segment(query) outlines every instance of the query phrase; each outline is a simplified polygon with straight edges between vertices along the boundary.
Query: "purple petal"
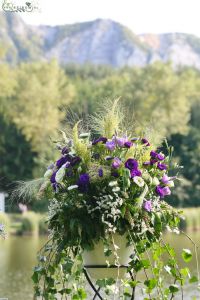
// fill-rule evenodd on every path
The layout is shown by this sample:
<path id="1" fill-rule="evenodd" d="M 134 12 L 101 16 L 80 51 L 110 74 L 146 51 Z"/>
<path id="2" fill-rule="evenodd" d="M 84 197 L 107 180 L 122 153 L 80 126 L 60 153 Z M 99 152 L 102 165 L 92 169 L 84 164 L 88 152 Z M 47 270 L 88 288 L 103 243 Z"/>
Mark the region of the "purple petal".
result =
<path id="1" fill-rule="evenodd" d="M 159 162 L 158 163 L 157 165 L 158 169 L 162 170 L 166 170 L 167 169 L 167 165 L 165 164 L 163 164 Z"/>
<path id="2" fill-rule="evenodd" d="M 99 138 L 93 141 L 92 144 L 93 145 L 95 145 L 100 142 L 105 143 L 107 142 L 107 138 L 105 137 L 99 137 Z"/>
<path id="3" fill-rule="evenodd" d="M 134 159 L 130 159 L 132 158 L 128 159 L 125 163 L 125 167 L 129 169 L 130 170 L 137 169 L 138 167 L 138 162 Z"/>

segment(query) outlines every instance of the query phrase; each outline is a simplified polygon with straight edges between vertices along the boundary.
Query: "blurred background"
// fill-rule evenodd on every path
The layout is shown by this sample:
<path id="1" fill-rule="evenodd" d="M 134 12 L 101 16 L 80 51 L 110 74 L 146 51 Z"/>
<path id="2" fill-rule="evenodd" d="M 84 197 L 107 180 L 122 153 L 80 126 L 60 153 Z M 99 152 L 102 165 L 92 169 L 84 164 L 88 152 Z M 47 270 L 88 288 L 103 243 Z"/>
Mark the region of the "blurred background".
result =
<path id="1" fill-rule="evenodd" d="M 24 199 L 13 200 L 9 195 L 15 181 L 34 179 L 44 174 L 44 168 L 56 157 L 52 142 L 58 135 L 58 128 L 64 129 L 68 117 L 67 110 L 73 111 L 79 116 L 84 117 L 97 111 L 99 104 L 107 98 L 113 99 L 120 96 L 128 114 L 132 111 L 136 127 L 148 126 L 168 139 L 168 143 L 174 147 L 174 159 L 180 166 L 184 166 L 180 175 L 181 179 L 175 191 L 167 200 L 172 206 L 183 208 L 186 218 L 181 225 L 198 244 L 200 239 L 200 75 L 200 23 L 198 13 L 200 9 L 200 3 L 194 0 L 174 1 L 143 0 L 95 1 L 90 0 L 69 2 L 64 0 L 50 1 L 0 1 L 0 176 L 0 222 L 6 226 L 7 236 L 6 240 L 0 239 L 0 297 L 6 297 L 13 300 L 28 300 L 33 298 L 32 292 L 31 273 L 36 260 L 36 252 L 46 239 L 47 229 L 45 218 L 48 205 L 48 200 Z M 171 240 L 177 251 L 188 246 L 187 238 L 170 236 L 166 238 Z M 194 295 L 188 290 L 188 300 Z M 192 269 L 197 268 L 192 260 Z"/>

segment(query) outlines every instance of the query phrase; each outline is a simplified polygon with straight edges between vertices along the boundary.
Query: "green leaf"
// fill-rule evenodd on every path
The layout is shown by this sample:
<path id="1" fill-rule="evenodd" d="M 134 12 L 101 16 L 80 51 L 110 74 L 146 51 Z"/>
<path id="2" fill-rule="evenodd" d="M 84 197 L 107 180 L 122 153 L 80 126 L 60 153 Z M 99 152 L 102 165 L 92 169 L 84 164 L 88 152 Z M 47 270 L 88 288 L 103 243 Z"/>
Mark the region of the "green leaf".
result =
<path id="1" fill-rule="evenodd" d="M 192 276 L 189 280 L 189 283 L 193 283 L 198 282 L 198 278 L 196 276 Z"/>
<path id="2" fill-rule="evenodd" d="M 154 277 L 153 279 L 145 280 L 144 284 L 148 287 L 149 291 L 153 290 L 156 286 L 157 285 L 157 281 Z"/>
<path id="3" fill-rule="evenodd" d="M 170 292 L 174 294 L 175 293 L 179 291 L 179 289 L 178 285 L 174 284 L 172 285 L 170 285 L 169 288 Z"/>
<path id="4" fill-rule="evenodd" d="M 32 278 L 33 281 L 36 285 L 39 281 L 39 278 L 38 273 L 34 272 L 34 273 L 31 278 Z"/>
<path id="5" fill-rule="evenodd" d="M 188 249 L 183 249 L 182 253 L 182 257 L 184 261 L 188 263 L 189 262 L 190 262 L 192 258 L 192 254 L 190 250 Z"/>

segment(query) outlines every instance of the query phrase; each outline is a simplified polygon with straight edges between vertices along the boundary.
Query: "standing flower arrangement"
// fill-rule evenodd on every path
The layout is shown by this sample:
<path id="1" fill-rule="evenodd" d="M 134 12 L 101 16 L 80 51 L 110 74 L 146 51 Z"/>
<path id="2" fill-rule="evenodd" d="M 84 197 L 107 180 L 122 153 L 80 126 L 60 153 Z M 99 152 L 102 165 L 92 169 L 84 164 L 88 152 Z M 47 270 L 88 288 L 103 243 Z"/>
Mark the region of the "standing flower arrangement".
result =
<path id="1" fill-rule="evenodd" d="M 130 299 L 130 288 L 141 288 L 145 299 L 173 299 L 175 294 L 180 292 L 179 299 L 183 299 L 183 285 L 187 278 L 196 281 L 197 277 L 191 277 L 188 269 L 179 269 L 173 249 L 164 242 L 163 231 L 168 230 L 177 232 L 181 214 L 165 202 L 165 198 L 170 194 L 177 177 L 170 175 L 170 171 L 173 167 L 170 159 L 170 155 L 166 155 L 153 145 L 151 140 L 145 136 L 139 137 L 129 130 L 123 128 L 122 113 L 116 100 L 112 107 L 90 119 L 92 130 L 86 133 L 79 132 L 79 122 L 73 127 L 71 136 L 67 136 L 63 131 L 63 141 L 58 143 L 57 147 L 60 154 L 57 160 L 48 167 L 44 175 L 44 179 L 39 191 L 40 196 L 46 195 L 49 200 L 48 224 L 50 233 L 48 241 L 39 254 L 39 265 L 34 269 L 33 280 L 35 284 L 35 296 L 44 299 L 57 299 L 55 295 L 60 295 L 61 299 L 90 299 L 83 278 L 83 253 L 92 249 L 101 241 L 104 246 L 104 253 L 109 268 L 109 257 L 114 253 L 116 266 L 118 266 L 118 245 L 114 243 L 116 235 L 126 237 L 127 247 L 131 247 L 132 251 L 127 268 L 127 274 L 130 272 L 135 275 L 130 278 L 126 276 L 121 280 L 123 291 L 121 296 L 115 296 L 120 290 L 116 288 L 119 278 L 105 279 L 98 279 L 96 284 L 105 290 L 105 300 L 114 294 L 114 299 Z M 188 261 L 192 258 L 190 251 L 185 249 L 182 256 Z M 138 274 L 143 272 L 145 276 L 138 279 Z M 167 257 L 163 261 L 163 254 Z"/>

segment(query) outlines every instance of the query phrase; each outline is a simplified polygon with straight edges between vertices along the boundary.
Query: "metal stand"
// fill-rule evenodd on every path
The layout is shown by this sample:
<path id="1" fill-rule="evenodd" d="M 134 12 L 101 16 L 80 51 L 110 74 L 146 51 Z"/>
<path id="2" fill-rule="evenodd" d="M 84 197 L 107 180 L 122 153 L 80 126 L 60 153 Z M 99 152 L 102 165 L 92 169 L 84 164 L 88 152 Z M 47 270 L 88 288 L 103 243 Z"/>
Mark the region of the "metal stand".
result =
<path id="1" fill-rule="evenodd" d="M 94 295 L 93 300 L 97 299 L 95 298 L 97 297 L 102 300 L 104 300 L 103 299 L 100 293 L 100 287 L 97 289 L 93 283 L 87 271 L 87 269 L 97 268 L 101 269 L 102 268 L 128 268 L 128 266 L 126 265 L 122 265 L 118 266 L 114 265 L 110 265 L 109 267 L 106 265 L 85 265 L 83 269 L 84 274 L 90 286 L 93 290 L 95 294 Z M 131 300 L 134 300 L 135 296 L 135 287 L 133 287 L 132 292 Z M 134 277 L 131 271 L 129 271 L 129 274 L 132 280 L 134 280 Z"/>

